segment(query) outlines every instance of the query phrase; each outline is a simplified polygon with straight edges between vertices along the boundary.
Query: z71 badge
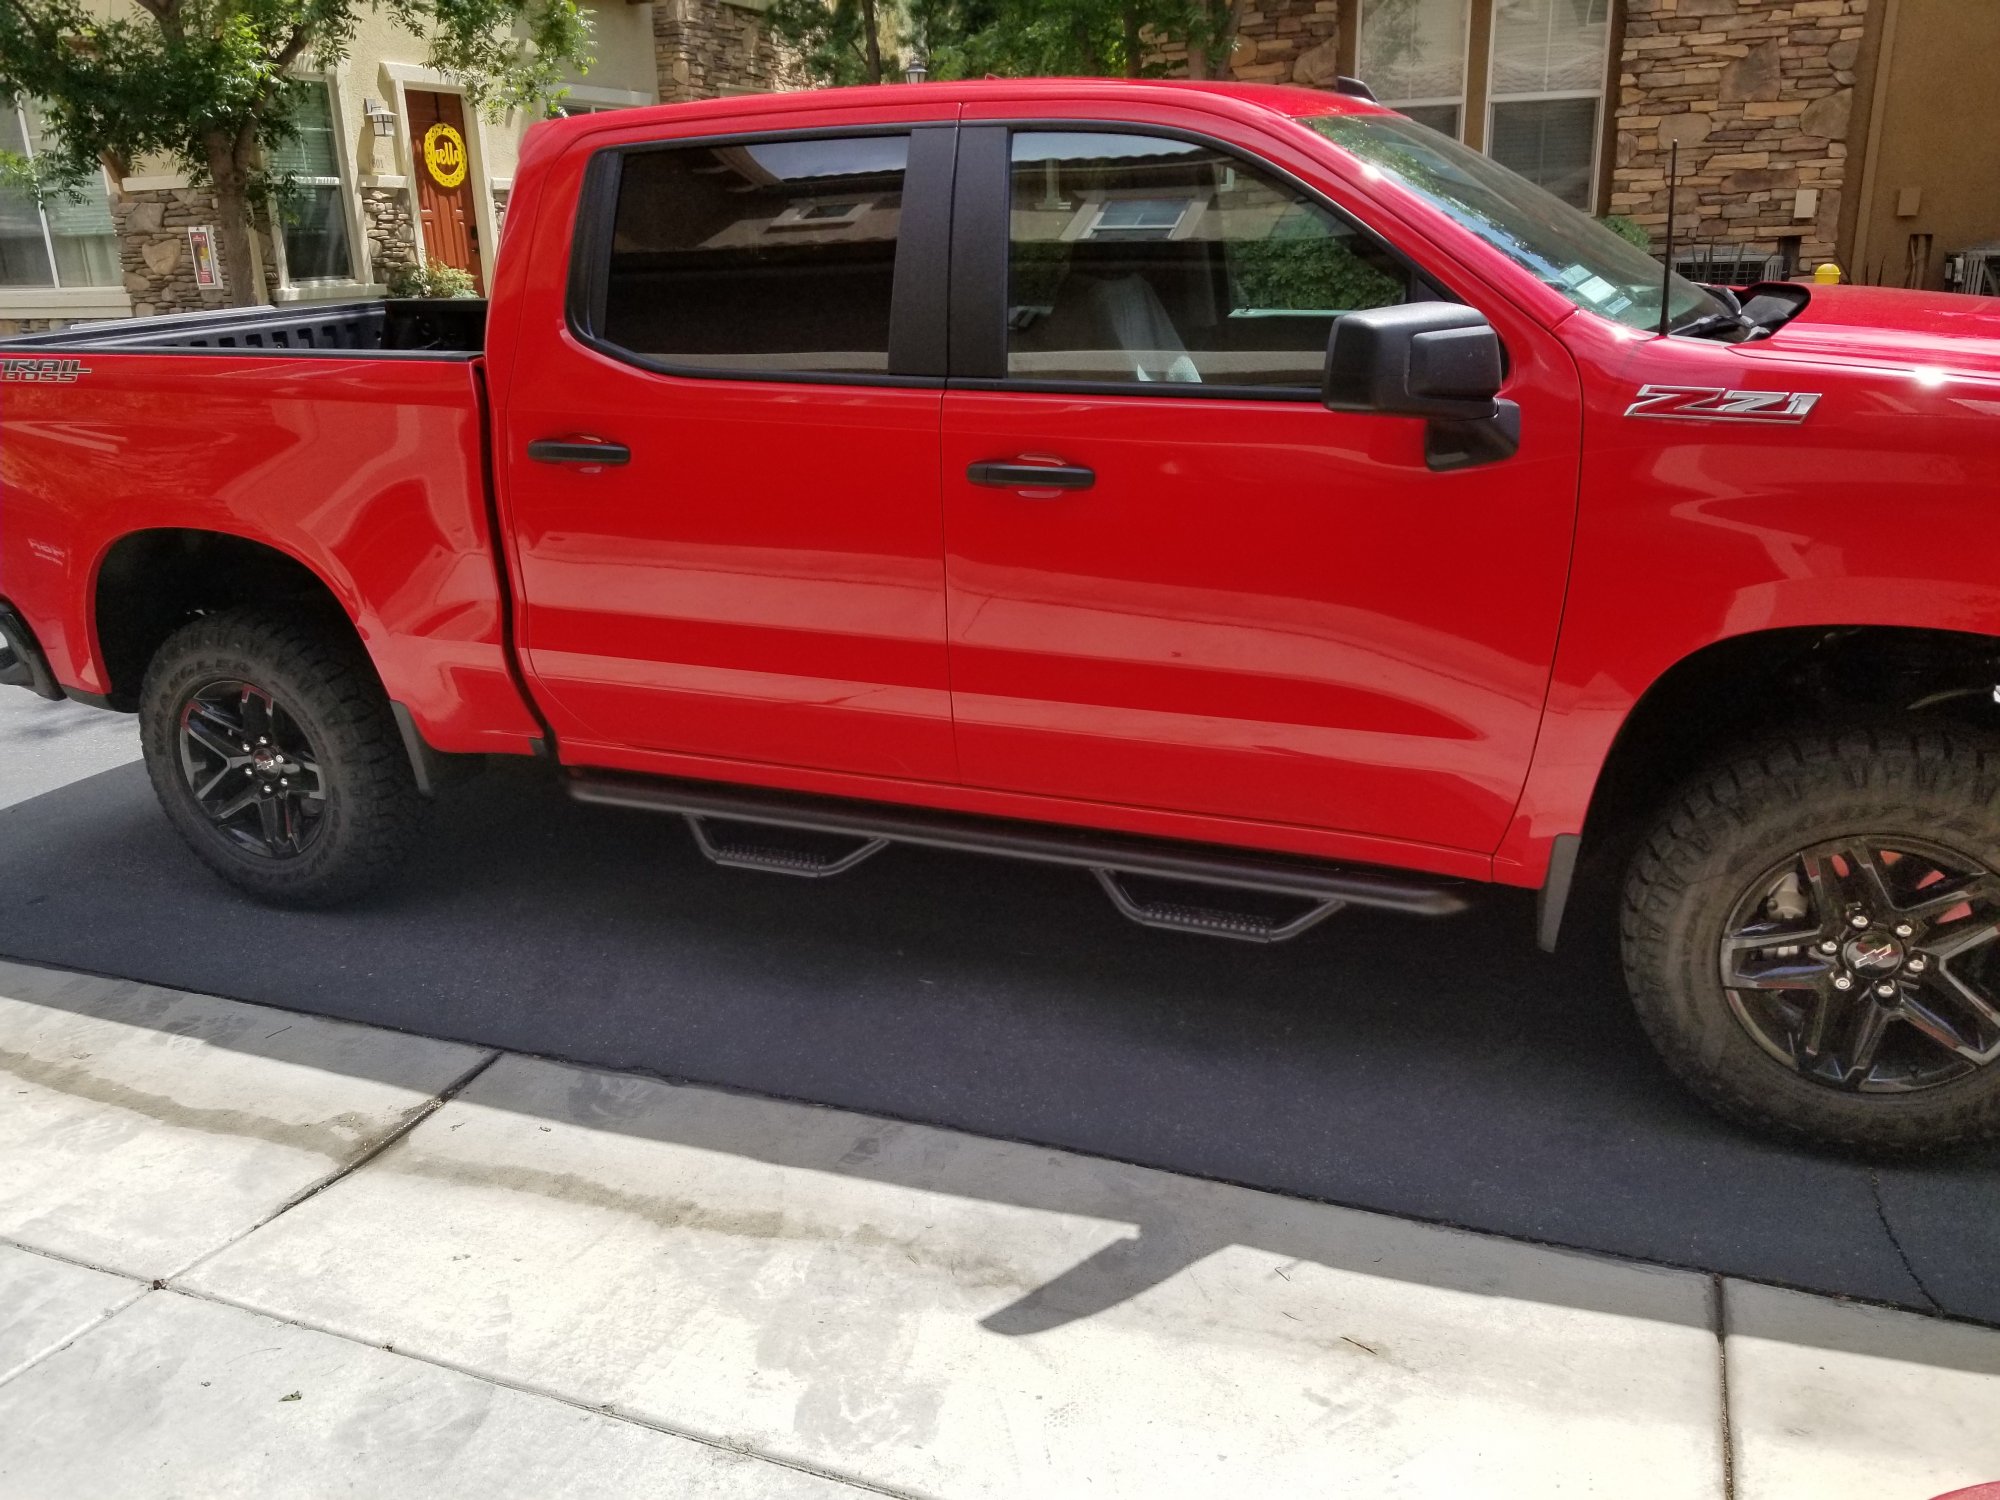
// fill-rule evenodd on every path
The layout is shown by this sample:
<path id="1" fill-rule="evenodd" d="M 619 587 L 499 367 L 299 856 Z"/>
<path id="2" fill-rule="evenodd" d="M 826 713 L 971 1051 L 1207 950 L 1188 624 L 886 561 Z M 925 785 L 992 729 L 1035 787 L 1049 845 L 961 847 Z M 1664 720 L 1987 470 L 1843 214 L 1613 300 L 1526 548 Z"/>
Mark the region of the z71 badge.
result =
<path id="1" fill-rule="evenodd" d="M 72 383 L 91 372 L 79 360 L 72 358 L 0 358 L 0 383 Z"/>
<path id="2" fill-rule="evenodd" d="M 1739 421 L 1794 424 L 1804 421 L 1819 400 L 1821 393 L 1741 390 L 1647 384 L 1638 390 L 1638 399 L 1625 409 L 1625 416 L 1634 417 Z"/>

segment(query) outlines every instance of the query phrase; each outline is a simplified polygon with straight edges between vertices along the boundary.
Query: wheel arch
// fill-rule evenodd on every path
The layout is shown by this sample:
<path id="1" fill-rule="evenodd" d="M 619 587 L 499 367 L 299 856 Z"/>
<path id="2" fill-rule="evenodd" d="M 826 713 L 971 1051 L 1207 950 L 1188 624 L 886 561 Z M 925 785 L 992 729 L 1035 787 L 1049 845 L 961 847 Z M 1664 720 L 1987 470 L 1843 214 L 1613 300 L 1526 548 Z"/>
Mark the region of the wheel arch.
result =
<path id="1" fill-rule="evenodd" d="M 105 549 L 92 574 L 89 615 L 94 651 L 102 671 L 107 706 L 128 711 L 136 708 L 145 671 L 167 636 L 196 615 L 254 603 L 311 610 L 347 631 L 384 679 L 354 606 L 351 586 L 344 593 L 320 567 L 270 542 L 209 528 L 161 527 L 125 533 Z"/>
<path id="2" fill-rule="evenodd" d="M 1583 832 L 1586 841 L 1648 801 L 1727 745 L 1806 720 L 1925 713 L 2000 729 L 2000 638 L 1969 632 L 1897 626 L 1795 626 L 1750 632 L 1722 639 L 1678 659 L 1647 686 L 1622 721 L 1593 790 Z"/>
<path id="3" fill-rule="evenodd" d="M 1917 713 L 2000 733 L 2000 637 L 1977 632 L 1883 625 L 1793 625 L 1748 631 L 1705 644 L 1668 664 L 1618 713 L 1572 709 L 1565 723 L 1547 725 L 1537 758 L 1549 781 L 1537 788 L 1533 774 L 1510 840 L 1496 858 L 1496 874 L 1519 868 L 1544 890 L 1542 944 L 1553 947 L 1573 871 L 1578 889 L 1607 901 L 1649 811 L 1694 769 L 1736 744 L 1801 724 L 1876 721 Z"/>

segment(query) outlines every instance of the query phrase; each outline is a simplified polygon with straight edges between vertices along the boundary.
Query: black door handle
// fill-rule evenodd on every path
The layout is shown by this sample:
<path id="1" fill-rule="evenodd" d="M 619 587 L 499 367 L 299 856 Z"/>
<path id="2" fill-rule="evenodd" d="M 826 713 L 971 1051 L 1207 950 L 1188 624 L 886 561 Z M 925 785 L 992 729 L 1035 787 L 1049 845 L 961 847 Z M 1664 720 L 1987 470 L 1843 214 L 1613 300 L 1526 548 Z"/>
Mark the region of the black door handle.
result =
<path id="1" fill-rule="evenodd" d="M 605 465 L 623 465 L 629 463 L 632 454 L 627 446 L 618 443 L 564 439 L 543 439 L 531 441 L 527 447 L 527 455 L 532 461 L 554 464 Z"/>
<path id="2" fill-rule="evenodd" d="M 966 472 L 970 483 L 984 486 L 1013 489 L 1081 490 L 1094 486 L 1095 472 L 1088 467 L 1069 465 L 1049 465 L 1001 461 L 982 461 L 970 464 Z"/>

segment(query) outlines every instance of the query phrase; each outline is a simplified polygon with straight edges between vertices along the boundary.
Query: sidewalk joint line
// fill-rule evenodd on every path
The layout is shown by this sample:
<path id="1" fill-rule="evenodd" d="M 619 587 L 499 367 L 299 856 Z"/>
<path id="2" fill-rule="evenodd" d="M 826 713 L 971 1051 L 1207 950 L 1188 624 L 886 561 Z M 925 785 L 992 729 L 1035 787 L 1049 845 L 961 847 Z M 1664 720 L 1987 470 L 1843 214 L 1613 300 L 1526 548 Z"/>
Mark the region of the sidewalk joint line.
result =
<path id="1" fill-rule="evenodd" d="M 1719 1388 L 1720 1431 L 1723 1491 L 1724 1500 L 1735 1500 L 1734 1451 L 1727 1352 L 1727 1308 L 1725 1279 L 1717 1272 L 1710 1277 L 1713 1319 L 1716 1338 Z"/>
<path id="2" fill-rule="evenodd" d="M 342 1166 L 286 1199 L 275 1210 L 153 1283 L 168 1286 L 237 1245 L 303 1203 L 352 1176 L 422 1125 L 506 1054 L 495 1048 L 452 1082 L 415 1108 L 383 1137 Z"/>
<path id="3" fill-rule="evenodd" d="M 1903 1267 L 1933 1316 L 1946 1316 L 1942 1305 L 1930 1291 L 1912 1262 L 1891 1221 L 1882 1195 L 1879 1169 L 1870 1167 L 1868 1174 L 1871 1197 L 1879 1221 Z"/>
<path id="4" fill-rule="evenodd" d="M 293 1327 L 424 1364 L 533 1398 L 551 1401 L 574 1410 L 705 1446 L 728 1454 L 787 1469 L 892 1500 L 929 1500 L 922 1492 L 899 1489 L 830 1468 L 748 1447 L 693 1430 L 627 1412 L 610 1405 L 595 1405 L 557 1391 L 465 1366 L 449 1359 L 361 1337 L 320 1322 L 280 1312 L 203 1287 L 168 1284 L 166 1292 L 226 1307 Z"/>
<path id="5" fill-rule="evenodd" d="M 125 1300 L 95 1316 L 58 1343 L 31 1357 L 11 1371 L 0 1371 L 0 1387 L 4 1387 L 65 1351 L 81 1340 L 132 1308 L 155 1288 L 151 1284 L 109 1272 L 134 1285 L 132 1292 Z M 98 1269 L 57 1256 L 47 1256 L 55 1262 L 94 1270 Z M 31 1248 L 4 1242 L 12 1248 L 38 1253 Z"/>

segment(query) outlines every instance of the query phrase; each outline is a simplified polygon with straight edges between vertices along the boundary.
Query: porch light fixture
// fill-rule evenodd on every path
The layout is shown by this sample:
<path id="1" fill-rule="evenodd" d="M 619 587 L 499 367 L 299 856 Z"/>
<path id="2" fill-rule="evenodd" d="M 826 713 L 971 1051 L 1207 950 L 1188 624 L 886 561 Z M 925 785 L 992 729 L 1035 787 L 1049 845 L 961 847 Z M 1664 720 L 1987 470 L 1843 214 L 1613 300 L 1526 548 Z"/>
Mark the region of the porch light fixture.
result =
<path id="1" fill-rule="evenodd" d="M 396 126 L 396 117 L 382 101 L 370 98 L 363 100 L 364 116 L 372 128 L 374 135 L 381 140 L 394 137 Z"/>
<path id="2" fill-rule="evenodd" d="M 918 53 L 912 56 L 904 70 L 905 81 L 912 84 L 924 82 L 929 76 L 928 64 L 922 54 Z"/>

